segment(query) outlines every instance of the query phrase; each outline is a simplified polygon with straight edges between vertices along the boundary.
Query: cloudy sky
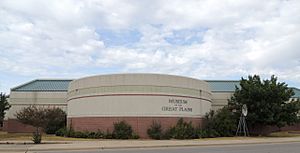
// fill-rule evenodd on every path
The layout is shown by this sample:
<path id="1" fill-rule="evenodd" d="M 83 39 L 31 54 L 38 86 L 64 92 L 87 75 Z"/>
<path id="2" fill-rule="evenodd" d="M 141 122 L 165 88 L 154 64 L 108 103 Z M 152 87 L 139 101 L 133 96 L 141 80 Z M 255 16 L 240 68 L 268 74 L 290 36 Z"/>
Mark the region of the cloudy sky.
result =
<path id="1" fill-rule="evenodd" d="M 0 0 L 0 91 L 8 93 L 11 88 L 22 83 L 38 78 L 77 78 L 90 75 L 115 73 L 138 72 L 174 74 L 203 79 L 224 79 L 237 80 L 250 74 L 258 74 L 266 78 L 273 74 L 279 77 L 279 81 L 285 81 L 291 86 L 300 87 L 300 0 L 244 0 L 240 1 L 232 0 L 148 0 L 108 0 L 104 1 L 98 0 L 42 0 Z"/>

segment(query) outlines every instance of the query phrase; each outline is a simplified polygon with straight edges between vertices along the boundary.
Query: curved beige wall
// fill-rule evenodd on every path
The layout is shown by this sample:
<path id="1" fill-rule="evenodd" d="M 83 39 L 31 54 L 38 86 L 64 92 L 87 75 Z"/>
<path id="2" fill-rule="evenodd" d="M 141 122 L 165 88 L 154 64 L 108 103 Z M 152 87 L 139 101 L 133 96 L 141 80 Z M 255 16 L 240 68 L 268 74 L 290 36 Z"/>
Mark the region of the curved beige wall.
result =
<path id="1" fill-rule="evenodd" d="M 211 109 L 211 93 L 207 83 L 205 81 L 179 76 L 155 74 L 115 74 L 113 75 L 102 75 L 83 78 L 72 81 L 69 86 L 67 99 L 68 101 L 68 118 L 77 117 L 113 117 L 120 116 L 125 117 L 127 116 L 132 117 L 136 116 L 143 117 L 202 117 Z"/>

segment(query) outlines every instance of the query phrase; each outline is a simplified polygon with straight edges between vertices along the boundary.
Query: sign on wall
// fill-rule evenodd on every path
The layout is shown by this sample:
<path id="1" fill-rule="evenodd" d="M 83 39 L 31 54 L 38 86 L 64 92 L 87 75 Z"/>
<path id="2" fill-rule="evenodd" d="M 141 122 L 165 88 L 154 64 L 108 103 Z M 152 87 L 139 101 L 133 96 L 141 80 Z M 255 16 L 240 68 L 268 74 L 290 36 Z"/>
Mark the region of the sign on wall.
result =
<path id="1" fill-rule="evenodd" d="M 164 106 L 162 107 L 162 111 L 173 111 L 177 112 L 175 111 L 184 112 L 191 112 L 193 111 L 192 107 L 188 107 L 188 101 L 183 99 L 169 99 L 169 106 Z"/>

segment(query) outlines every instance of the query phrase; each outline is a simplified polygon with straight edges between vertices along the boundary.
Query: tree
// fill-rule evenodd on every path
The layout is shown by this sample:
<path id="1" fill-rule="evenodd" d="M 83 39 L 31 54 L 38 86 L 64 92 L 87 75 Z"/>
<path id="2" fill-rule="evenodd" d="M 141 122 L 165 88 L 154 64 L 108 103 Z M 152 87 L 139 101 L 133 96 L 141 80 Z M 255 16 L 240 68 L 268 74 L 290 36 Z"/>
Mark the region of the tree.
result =
<path id="1" fill-rule="evenodd" d="M 36 130 L 33 134 L 33 140 L 35 144 L 41 143 L 42 137 L 41 133 L 40 128 L 45 128 L 47 124 L 46 116 L 46 112 L 43 107 L 29 106 L 31 107 L 24 108 L 20 111 L 16 113 L 16 116 L 17 118 L 21 123 L 33 126 L 37 129 Z"/>
<path id="2" fill-rule="evenodd" d="M 248 79 L 242 78 L 240 82 L 240 88 L 236 87 L 236 89 L 233 95 L 229 101 L 229 106 L 232 110 L 236 110 L 236 115 L 240 116 L 242 104 L 246 104 L 248 108 L 247 123 L 251 128 L 260 127 L 264 127 L 268 125 L 272 126 L 276 126 L 280 128 L 287 125 L 291 125 L 297 122 L 299 119 L 297 115 L 300 108 L 300 104 L 299 100 L 295 101 L 289 101 L 294 94 L 293 90 L 289 88 L 287 84 L 283 82 L 278 82 L 276 77 L 273 74 L 270 79 L 262 80 L 257 74 L 253 76 L 248 76 Z"/>
<path id="3" fill-rule="evenodd" d="M 60 108 L 52 108 L 36 107 L 35 105 L 24 108 L 15 114 L 17 118 L 21 123 L 33 126 L 37 129 L 36 130 L 33 134 L 33 136 L 34 140 L 38 140 L 33 142 L 38 143 L 42 142 L 41 141 L 41 131 L 42 129 L 46 131 L 55 133 L 58 129 L 62 127 L 63 123 L 65 125 L 66 115 Z"/>
<path id="4" fill-rule="evenodd" d="M 0 127 L 4 126 L 3 125 L 3 121 L 6 113 L 4 112 L 7 110 L 12 106 L 10 105 L 9 104 L 7 100 L 8 96 L 2 93 L 0 93 Z"/>

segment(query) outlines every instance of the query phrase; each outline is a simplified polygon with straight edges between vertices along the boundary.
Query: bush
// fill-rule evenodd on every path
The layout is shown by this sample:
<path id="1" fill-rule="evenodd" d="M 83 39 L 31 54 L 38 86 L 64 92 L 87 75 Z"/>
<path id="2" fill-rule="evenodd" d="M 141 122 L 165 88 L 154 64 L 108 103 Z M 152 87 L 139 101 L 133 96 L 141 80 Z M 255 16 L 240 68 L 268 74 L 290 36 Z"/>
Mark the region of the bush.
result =
<path id="1" fill-rule="evenodd" d="M 99 131 L 95 132 L 94 138 L 96 139 L 100 139 L 105 137 L 105 135 L 102 131 L 98 130 Z"/>
<path id="2" fill-rule="evenodd" d="M 64 136 L 67 137 L 74 137 L 75 136 L 75 132 L 73 128 L 71 126 L 70 128 L 66 130 Z"/>
<path id="3" fill-rule="evenodd" d="M 173 134 L 174 133 L 172 128 L 169 129 L 167 129 L 164 133 L 163 131 L 162 136 L 161 138 L 165 140 L 168 140 L 172 138 Z"/>
<path id="4" fill-rule="evenodd" d="M 173 138 L 178 139 L 192 139 L 197 137 L 195 128 L 192 126 L 192 122 L 186 123 L 188 122 L 184 122 L 182 118 L 180 119 L 179 119 L 176 125 L 177 126 L 172 127 L 170 131 Z"/>
<path id="5" fill-rule="evenodd" d="M 70 129 L 62 128 L 58 130 L 57 130 L 55 134 L 57 135 L 55 136 L 75 137 L 73 138 L 83 138 L 96 139 L 105 138 L 105 134 L 102 131 L 98 130 L 97 132 L 93 132 L 85 131 L 84 132 L 80 131 L 74 131 L 71 127 Z"/>
<path id="6" fill-rule="evenodd" d="M 228 108 L 229 107 L 223 107 L 223 108 L 215 112 L 216 111 L 212 111 L 207 114 L 205 118 L 206 118 L 206 126 L 204 127 L 202 137 L 223 137 L 234 136 L 236 129 L 236 119 L 234 115 Z"/>
<path id="7" fill-rule="evenodd" d="M 34 143 L 35 144 L 40 144 L 42 139 L 42 136 L 40 132 L 34 132 L 32 136 L 32 140 Z"/>
<path id="8" fill-rule="evenodd" d="M 61 128 L 65 127 L 66 125 L 66 114 L 62 109 L 58 108 L 48 108 L 50 109 L 45 109 L 46 113 L 45 113 L 47 121 L 47 123 L 45 129 L 45 133 L 50 134 L 55 134 L 55 132 Z"/>
<path id="9" fill-rule="evenodd" d="M 148 130 L 147 131 L 148 134 L 150 138 L 155 139 L 169 139 L 173 138 L 178 139 L 191 139 L 198 138 L 199 129 L 194 128 L 192 124 L 192 122 L 186 123 L 188 122 L 184 122 L 182 118 L 180 118 L 175 126 L 172 127 L 163 132 L 160 123 L 154 122 L 152 124 Z"/>
<path id="10" fill-rule="evenodd" d="M 139 139 L 140 138 L 138 134 L 134 133 L 133 132 L 131 139 Z"/>
<path id="11" fill-rule="evenodd" d="M 88 132 L 87 134 L 87 138 L 91 139 L 95 139 L 95 134 L 97 133 L 93 132 Z"/>
<path id="12" fill-rule="evenodd" d="M 80 131 L 74 131 L 72 127 L 68 129 L 64 128 L 61 128 L 55 132 L 56 136 L 61 136 L 78 138 L 101 139 L 99 138 L 113 139 L 139 139 L 139 135 L 135 133 L 133 133 L 133 131 L 130 125 L 123 121 L 114 124 L 114 130 L 112 134 L 108 129 L 106 133 L 105 133 L 100 130 L 96 131 L 98 132 Z"/>
<path id="13" fill-rule="evenodd" d="M 197 134 L 198 136 L 198 138 L 212 138 L 219 137 L 219 133 L 215 130 L 213 129 L 201 129 L 203 130 L 199 130 Z"/>
<path id="14" fill-rule="evenodd" d="M 58 136 L 65 136 L 66 132 L 67 129 L 65 128 L 61 128 L 55 132 L 55 135 Z"/>
<path id="15" fill-rule="evenodd" d="M 162 139 L 163 135 L 162 128 L 161 129 L 161 124 L 157 122 L 153 121 L 151 126 L 150 127 L 147 131 L 148 136 L 153 139 L 159 140 Z"/>
<path id="16" fill-rule="evenodd" d="M 113 138 L 118 139 L 128 139 L 132 138 L 133 132 L 132 127 L 124 121 L 122 121 L 120 122 L 114 123 L 114 129 L 112 134 Z"/>
<path id="17" fill-rule="evenodd" d="M 75 130 L 74 135 L 73 137 L 78 138 L 87 138 L 88 137 L 88 133 L 86 132 L 76 131 Z"/>
<path id="18" fill-rule="evenodd" d="M 105 135 L 103 136 L 107 139 L 113 139 L 113 134 L 108 130 L 107 130 Z"/>
<path id="19" fill-rule="evenodd" d="M 97 132 L 88 132 L 86 133 L 87 137 L 87 138 L 92 139 L 97 139 L 104 138 L 104 133 L 102 131 L 98 130 Z"/>

